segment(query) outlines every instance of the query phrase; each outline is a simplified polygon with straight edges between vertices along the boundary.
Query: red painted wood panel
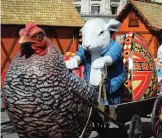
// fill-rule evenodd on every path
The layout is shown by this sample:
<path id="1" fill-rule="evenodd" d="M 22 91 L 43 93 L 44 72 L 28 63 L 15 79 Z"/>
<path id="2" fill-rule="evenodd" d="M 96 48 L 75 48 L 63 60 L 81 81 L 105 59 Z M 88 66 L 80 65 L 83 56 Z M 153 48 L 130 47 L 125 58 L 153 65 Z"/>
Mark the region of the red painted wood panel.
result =
<path id="1" fill-rule="evenodd" d="M 158 44 L 159 42 L 158 43 L 158 39 L 157 37 L 159 36 L 153 34 L 145 25 L 141 19 L 139 19 L 139 27 L 130 27 L 128 26 L 129 22 L 129 14 L 128 12 L 127 16 L 123 17 L 121 26 L 119 31 L 114 34 L 114 40 L 116 37 L 116 35 L 123 34 L 125 34 L 129 32 L 134 32 L 142 35 L 146 42 L 148 42 L 153 35 L 153 39 L 150 45 L 149 46 L 149 50 L 150 50 L 153 57 L 156 57 L 157 50 L 159 46 Z M 128 11 L 131 12 L 131 10 Z"/>
<path id="2" fill-rule="evenodd" d="M 50 38 L 62 53 L 62 54 L 66 54 L 65 53 L 68 48 L 69 50 L 68 51 L 72 52 L 76 52 L 78 48 L 78 41 L 79 29 L 81 28 L 65 27 L 57 27 L 39 26 L 44 29 L 46 33 L 48 38 Z M 12 43 L 13 43 L 17 33 L 17 37 L 19 37 L 18 35 L 19 29 L 24 28 L 24 26 L 14 25 L 2 25 L 2 29 L 1 38 L 3 43 L 5 47 L 7 52 L 9 52 L 11 48 Z M 17 40 L 16 45 L 15 44 L 12 53 L 11 51 L 10 58 L 13 59 L 19 50 L 20 48 L 20 46 L 18 42 L 20 40 Z M 6 57 L 6 56 L 3 49 L 1 49 L 1 69 Z M 3 71 L 6 72 L 8 67 L 9 62 L 8 61 Z M 69 48 L 68 47 L 69 45 Z"/>

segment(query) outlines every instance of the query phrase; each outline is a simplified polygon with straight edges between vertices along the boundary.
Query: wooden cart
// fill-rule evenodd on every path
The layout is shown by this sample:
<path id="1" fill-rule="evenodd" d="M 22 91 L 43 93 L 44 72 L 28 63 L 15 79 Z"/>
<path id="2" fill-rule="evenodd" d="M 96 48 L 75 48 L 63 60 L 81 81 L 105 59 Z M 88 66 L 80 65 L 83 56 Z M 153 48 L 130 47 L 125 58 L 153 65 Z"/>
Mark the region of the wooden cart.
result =
<path id="1" fill-rule="evenodd" d="M 131 121 L 128 133 L 129 138 L 140 138 L 142 134 L 142 126 L 141 117 L 146 117 L 151 114 L 152 131 L 153 135 L 157 138 L 162 138 L 162 95 L 157 97 L 157 82 L 156 69 L 154 61 L 148 49 L 146 44 L 141 37 L 134 33 L 128 33 L 121 42 L 121 44 L 123 47 L 123 59 L 127 72 L 127 78 L 124 85 L 126 89 L 124 92 L 126 95 L 126 97 L 122 97 L 122 103 L 115 105 L 109 105 L 109 114 L 103 110 L 106 107 L 103 105 L 97 106 L 88 101 L 80 96 L 83 100 L 85 102 L 91 106 L 101 115 L 103 116 L 103 121 L 105 126 L 111 122 L 118 126 L 121 129 L 123 129 L 126 122 Z M 133 66 L 131 69 L 129 66 L 129 59 L 131 59 Z M 97 127 L 93 128 L 97 131 L 99 131 Z M 81 70 L 79 73 L 83 75 Z M 13 131 L 13 129 L 10 130 Z M 3 132 L 3 127 L 2 130 Z"/>

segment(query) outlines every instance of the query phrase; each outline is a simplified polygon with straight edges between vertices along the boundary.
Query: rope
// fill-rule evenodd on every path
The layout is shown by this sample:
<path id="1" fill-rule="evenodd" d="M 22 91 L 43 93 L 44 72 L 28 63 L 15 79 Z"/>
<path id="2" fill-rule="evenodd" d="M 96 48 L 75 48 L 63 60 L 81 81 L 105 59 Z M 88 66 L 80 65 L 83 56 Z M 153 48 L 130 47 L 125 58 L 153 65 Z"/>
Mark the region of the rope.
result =
<path id="1" fill-rule="evenodd" d="M 92 112 L 92 108 L 91 106 L 88 118 L 85 126 L 83 130 L 81 136 L 80 134 L 79 138 L 83 138 L 85 131 L 89 122 Z"/>
<path id="2" fill-rule="evenodd" d="M 99 106 L 101 103 L 102 105 L 101 100 L 107 100 L 106 89 L 106 85 L 105 81 L 107 78 L 107 66 L 104 66 L 104 72 L 101 73 L 101 81 L 99 85 L 99 95 L 98 100 Z M 84 134 L 90 119 L 92 112 L 92 108 L 94 107 L 91 107 L 90 110 L 89 116 L 87 120 L 86 124 L 82 132 L 82 133 L 79 137 L 79 138 L 83 138 L 83 136 Z"/>
<path id="3" fill-rule="evenodd" d="M 105 80 L 107 79 L 107 68 L 108 67 L 104 66 L 104 72 L 101 73 L 101 81 L 99 85 L 99 92 L 98 101 L 99 105 L 103 103 L 100 101 L 104 100 L 103 101 L 107 100 L 106 88 L 106 84 Z"/>

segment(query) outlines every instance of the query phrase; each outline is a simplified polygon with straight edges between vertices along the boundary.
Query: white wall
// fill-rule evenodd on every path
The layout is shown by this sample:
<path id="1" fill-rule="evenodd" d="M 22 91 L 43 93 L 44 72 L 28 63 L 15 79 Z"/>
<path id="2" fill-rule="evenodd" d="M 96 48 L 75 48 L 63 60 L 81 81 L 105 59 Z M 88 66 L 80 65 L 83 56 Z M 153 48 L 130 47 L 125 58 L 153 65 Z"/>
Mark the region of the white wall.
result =
<path id="1" fill-rule="evenodd" d="M 117 9 L 117 15 L 125 5 L 127 0 L 79 0 L 81 1 L 77 0 L 73 0 L 74 5 L 79 5 L 77 4 L 81 5 L 81 14 L 91 14 L 91 5 L 97 4 L 100 5 L 100 15 L 112 15 L 111 10 L 111 5 L 115 4 L 115 6 L 116 4 L 118 8 Z"/>
<path id="2" fill-rule="evenodd" d="M 162 3 L 162 0 L 151 0 L 154 2 L 158 2 Z"/>

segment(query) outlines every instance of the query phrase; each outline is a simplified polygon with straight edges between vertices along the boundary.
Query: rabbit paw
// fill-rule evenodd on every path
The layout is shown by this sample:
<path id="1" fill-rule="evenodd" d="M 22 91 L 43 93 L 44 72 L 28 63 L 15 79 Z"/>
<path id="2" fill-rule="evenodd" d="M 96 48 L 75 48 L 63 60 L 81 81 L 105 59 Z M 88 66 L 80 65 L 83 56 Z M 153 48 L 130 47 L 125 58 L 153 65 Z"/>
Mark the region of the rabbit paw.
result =
<path id="1" fill-rule="evenodd" d="M 78 67 L 78 64 L 77 59 L 73 58 L 71 58 L 71 59 L 65 62 L 67 68 L 69 69 L 73 69 Z"/>
<path id="2" fill-rule="evenodd" d="M 92 64 L 92 68 L 98 69 L 104 67 L 105 63 L 104 59 L 102 58 L 98 58 L 100 59 L 96 59 Z"/>

